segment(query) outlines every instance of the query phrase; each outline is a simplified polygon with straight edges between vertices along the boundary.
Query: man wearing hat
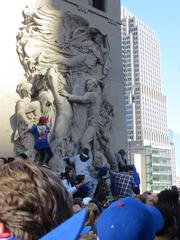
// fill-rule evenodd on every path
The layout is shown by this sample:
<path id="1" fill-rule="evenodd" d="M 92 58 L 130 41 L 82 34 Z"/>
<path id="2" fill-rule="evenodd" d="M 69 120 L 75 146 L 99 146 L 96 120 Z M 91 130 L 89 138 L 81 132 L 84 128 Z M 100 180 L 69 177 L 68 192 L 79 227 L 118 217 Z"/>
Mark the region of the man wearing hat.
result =
<path id="1" fill-rule="evenodd" d="M 49 127 L 47 126 L 48 120 L 48 118 L 46 117 L 40 117 L 37 125 L 32 125 L 31 130 L 31 131 L 34 136 L 35 142 L 34 147 L 39 153 L 40 154 L 39 165 L 41 165 L 45 167 L 49 168 L 48 164 L 50 159 L 53 157 L 53 154 L 50 147 L 48 140 L 48 134 L 50 131 Z"/>
<path id="2" fill-rule="evenodd" d="M 117 201 L 111 204 L 107 209 L 103 211 L 99 217 L 97 224 L 97 234 L 99 240 L 154 240 L 157 233 L 159 231 L 163 228 L 164 224 L 164 219 L 162 213 L 156 208 L 152 206 L 145 205 L 136 199 L 130 198 L 126 198 Z M 74 215 L 59 226 L 40 239 L 41 240 L 74 240 L 81 239 L 80 237 L 86 232 L 90 231 L 89 227 L 84 227 L 84 225 L 87 213 L 87 209 L 84 209 Z"/>
<path id="3" fill-rule="evenodd" d="M 125 198 L 117 201 L 111 204 L 107 209 L 103 211 L 98 220 L 97 227 L 97 231 L 99 240 L 154 240 L 157 232 L 163 228 L 164 224 L 164 219 L 161 213 L 157 208 L 143 204 L 139 200 L 131 198 Z"/>

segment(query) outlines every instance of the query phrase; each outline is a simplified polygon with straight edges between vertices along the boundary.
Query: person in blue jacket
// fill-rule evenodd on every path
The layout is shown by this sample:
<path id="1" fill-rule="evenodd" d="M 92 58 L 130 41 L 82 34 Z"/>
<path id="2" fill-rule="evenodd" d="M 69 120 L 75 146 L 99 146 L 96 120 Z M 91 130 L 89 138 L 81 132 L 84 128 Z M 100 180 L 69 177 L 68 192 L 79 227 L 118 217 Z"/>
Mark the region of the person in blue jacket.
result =
<path id="1" fill-rule="evenodd" d="M 53 154 L 50 147 L 48 140 L 48 135 L 50 131 L 50 129 L 47 125 L 48 121 L 48 118 L 44 117 L 40 117 L 39 120 L 38 124 L 36 125 L 33 124 L 30 130 L 34 136 L 34 138 L 35 142 L 34 147 L 39 153 L 40 154 L 39 165 L 41 165 L 45 167 L 49 168 L 48 164 L 50 160 L 53 156 Z"/>
<path id="2" fill-rule="evenodd" d="M 134 181 L 137 187 L 137 191 L 136 194 L 140 194 L 140 178 L 139 174 L 136 169 L 135 165 L 133 163 L 132 167 L 133 171 L 133 175 Z"/>

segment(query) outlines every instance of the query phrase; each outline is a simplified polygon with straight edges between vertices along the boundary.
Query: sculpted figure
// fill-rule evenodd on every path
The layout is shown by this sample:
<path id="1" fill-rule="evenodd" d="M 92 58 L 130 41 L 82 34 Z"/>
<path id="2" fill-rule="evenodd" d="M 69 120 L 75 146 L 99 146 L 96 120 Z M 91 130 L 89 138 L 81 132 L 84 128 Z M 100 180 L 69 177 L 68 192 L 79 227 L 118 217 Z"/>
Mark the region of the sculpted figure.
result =
<path id="1" fill-rule="evenodd" d="M 108 42 L 107 37 L 107 35 L 103 35 L 97 30 L 96 29 L 94 33 L 92 33 L 92 39 L 94 42 L 94 49 L 92 49 L 93 53 L 97 58 L 97 62 L 99 62 L 102 66 L 103 64 L 102 73 L 102 74 L 107 75 L 110 67 L 109 65 L 110 59 L 110 51 Z"/>
<path id="2" fill-rule="evenodd" d="M 53 109 L 54 111 L 53 107 L 54 99 L 52 93 L 49 91 L 42 91 L 39 95 L 39 101 L 41 105 L 41 108 L 42 116 L 44 116 L 48 118 L 51 124 L 52 124 L 53 120 Z"/>
<path id="3" fill-rule="evenodd" d="M 30 82 L 28 94 L 21 94 L 23 86 L 18 85 L 18 91 L 21 97 L 16 106 L 16 110 L 17 128 L 15 142 L 19 152 L 30 151 L 33 145 L 29 139 L 28 134 L 25 130 L 29 123 L 37 123 L 40 116 L 48 117 L 51 130 L 50 141 L 51 147 L 56 157 L 55 164 L 61 162 L 60 159 L 68 155 L 72 155 L 78 153 L 82 148 L 87 147 L 93 153 L 93 157 L 100 165 L 108 160 L 108 164 L 112 165 L 109 159 L 111 155 L 109 147 L 110 145 L 110 130 L 112 122 L 112 116 L 104 106 L 102 97 L 106 86 L 106 78 L 108 74 L 110 66 L 110 49 L 107 36 L 97 29 L 90 27 L 89 22 L 81 17 L 54 9 L 49 6 L 40 6 L 35 8 L 27 7 L 23 13 L 24 20 L 23 25 L 19 30 L 17 37 L 17 52 L 21 63 L 24 68 L 26 79 Z M 99 145 L 97 148 L 97 141 Z"/>
<path id="4" fill-rule="evenodd" d="M 74 144 L 75 149 L 75 153 L 73 154 L 78 154 L 78 153 L 80 150 L 81 146 L 80 141 L 82 138 L 87 127 L 87 113 L 88 109 L 86 105 L 87 104 L 80 104 L 76 102 L 72 102 L 73 116 L 73 121 L 71 130 L 71 134 L 72 140 Z M 77 83 L 74 87 L 72 93 L 72 95 L 83 96 L 84 94 L 84 89 L 82 89 L 81 85 Z"/>
<path id="5" fill-rule="evenodd" d="M 64 97 L 65 95 L 69 101 L 75 103 L 82 104 L 86 104 L 87 110 L 87 114 L 86 129 L 81 139 L 81 146 L 83 149 L 86 145 L 86 148 L 93 140 L 95 138 L 98 115 L 99 115 L 99 110 L 101 102 L 101 98 L 97 91 L 97 83 L 96 79 L 88 77 L 90 78 L 87 80 L 86 81 L 85 88 L 86 86 L 86 91 L 84 95 L 75 95 L 63 92 L 61 93 Z"/>
<path id="6" fill-rule="evenodd" d="M 84 63 L 86 67 L 90 69 L 90 73 L 93 70 L 94 73 L 96 73 L 96 79 L 98 79 L 98 81 L 102 81 L 103 78 L 108 74 L 110 67 L 110 50 L 107 38 L 107 36 L 102 34 L 101 32 L 96 29 L 87 28 L 85 32 L 84 30 L 82 35 L 72 36 L 72 38 L 70 42 L 70 47 L 71 51 L 75 54 L 82 53 L 85 55 L 84 59 Z"/>
<path id="7" fill-rule="evenodd" d="M 72 110 L 71 106 L 66 97 L 63 96 L 59 94 L 59 91 L 62 91 L 60 83 L 61 81 L 59 80 L 65 81 L 65 80 L 62 75 L 58 71 L 58 66 L 56 65 L 52 65 L 54 66 L 50 67 L 47 73 L 48 81 L 51 90 L 55 101 L 56 111 L 56 117 L 54 127 L 54 139 L 52 143 L 52 148 L 55 149 L 58 145 L 58 144 L 62 143 L 63 139 L 68 136 L 68 135 L 72 121 Z"/>
<path id="8" fill-rule="evenodd" d="M 95 169 L 99 169 L 103 167 L 105 167 L 109 168 L 110 166 L 104 154 L 103 153 L 103 152 L 97 140 L 96 145 L 96 150 L 95 154 L 94 165 Z"/>
<path id="9" fill-rule="evenodd" d="M 24 68 L 27 78 L 30 79 L 32 74 L 45 73 L 50 66 L 50 64 L 59 64 L 60 71 L 68 73 L 70 69 L 74 71 L 87 71 L 87 68 L 91 73 L 96 72 L 97 74 L 96 80 L 101 80 L 107 76 L 109 70 L 110 56 L 110 50 L 107 38 L 107 36 L 102 34 L 99 30 L 90 27 L 88 22 L 84 19 L 78 16 L 61 12 L 49 7 L 39 7 L 36 9 L 32 9 L 28 7 L 24 10 L 23 15 L 24 19 L 23 26 L 20 30 L 17 36 L 17 51 L 20 61 Z M 95 67 L 97 71 L 93 71 Z M 57 33 L 57 27 L 59 30 Z"/>
<path id="10" fill-rule="evenodd" d="M 17 91 L 20 95 L 21 99 L 17 101 L 15 110 L 16 114 L 17 128 L 15 133 L 14 140 L 16 144 L 17 149 L 17 152 L 31 151 L 33 148 L 33 139 L 31 135 L 32 134 L 27 133 L 27 126 L 31 123 L 36 123 L 38 118 L 41 114 L 40 109 L 40 103 L 37 101 L 31 101 L 31 94 L 32 84 L 31 84 L 27 82 L 23 82 L 17 86 Z"/>

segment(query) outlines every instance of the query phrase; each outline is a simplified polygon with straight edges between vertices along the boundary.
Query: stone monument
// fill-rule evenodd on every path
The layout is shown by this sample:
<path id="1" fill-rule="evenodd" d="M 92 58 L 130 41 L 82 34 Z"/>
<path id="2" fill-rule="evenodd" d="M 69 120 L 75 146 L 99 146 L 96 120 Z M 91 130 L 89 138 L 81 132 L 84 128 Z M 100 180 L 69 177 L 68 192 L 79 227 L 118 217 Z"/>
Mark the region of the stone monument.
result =
<path id="1" fill-rule="evenodd" d="M 19 59 L 19 63 L 23 68 L 24 79 L 17 84 L 16 92 L 20 95 L 15 105 L 15 109 L 13 117 L 14 121 L 13 127 L 12 138 L 15 154 L 25 152 L 30 159 L 34 159 L 36 154 L 33 149 L 34 141 L 32 135 L 26 130 L 29 124 L 37 124 L 39 117 L 42 116 L 48 117 L 51 130 L 50 139 L 51 146 L 54 153 L 54 157 L 51 161 L 51 167 L 56 171 L 62 170 L 64 166 L 63 158 L 76 154 L 84 147 L 89 148 L 95 166 L 102 166 L 107 163 L 113 169 L 117 168 L 113 153 L 120 146 L 126 148 L 125 114 L 121 53 L 120 12 L 119 1 L 104 1 L 104 4 L 97 9 L 93 1 L 83 1 L 82 5 L 78 0 L 56 1 L 45 0 L 27 1 L 27 6 L 22 9 L 23 20 L 17 34 L 16 49 Z"/>

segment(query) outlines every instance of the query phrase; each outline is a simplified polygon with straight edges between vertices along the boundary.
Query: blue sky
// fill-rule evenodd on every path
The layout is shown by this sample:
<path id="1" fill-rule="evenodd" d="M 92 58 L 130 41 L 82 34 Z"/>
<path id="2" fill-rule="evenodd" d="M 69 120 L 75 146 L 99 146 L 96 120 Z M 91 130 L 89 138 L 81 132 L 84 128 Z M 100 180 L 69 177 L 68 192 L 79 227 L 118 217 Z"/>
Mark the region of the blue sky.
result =
<path id="1" fill-rule="evenodd" d="M 174 141 L 176 148 L 176 154 L 177 174 L 180 178 L 180 106 L 179 108 L 180 100 L 180 25 L 180 0 L 167 1 L 161 0 L 152 0 L 148 1 L 144 0 L 122 0 L 121 4 L 126 7 L 155 31 L 157 37 L 160 41 L 161 53 L 161 73 L 163 92 L 167 98 L 168 127 L 174 131 Z"/>

